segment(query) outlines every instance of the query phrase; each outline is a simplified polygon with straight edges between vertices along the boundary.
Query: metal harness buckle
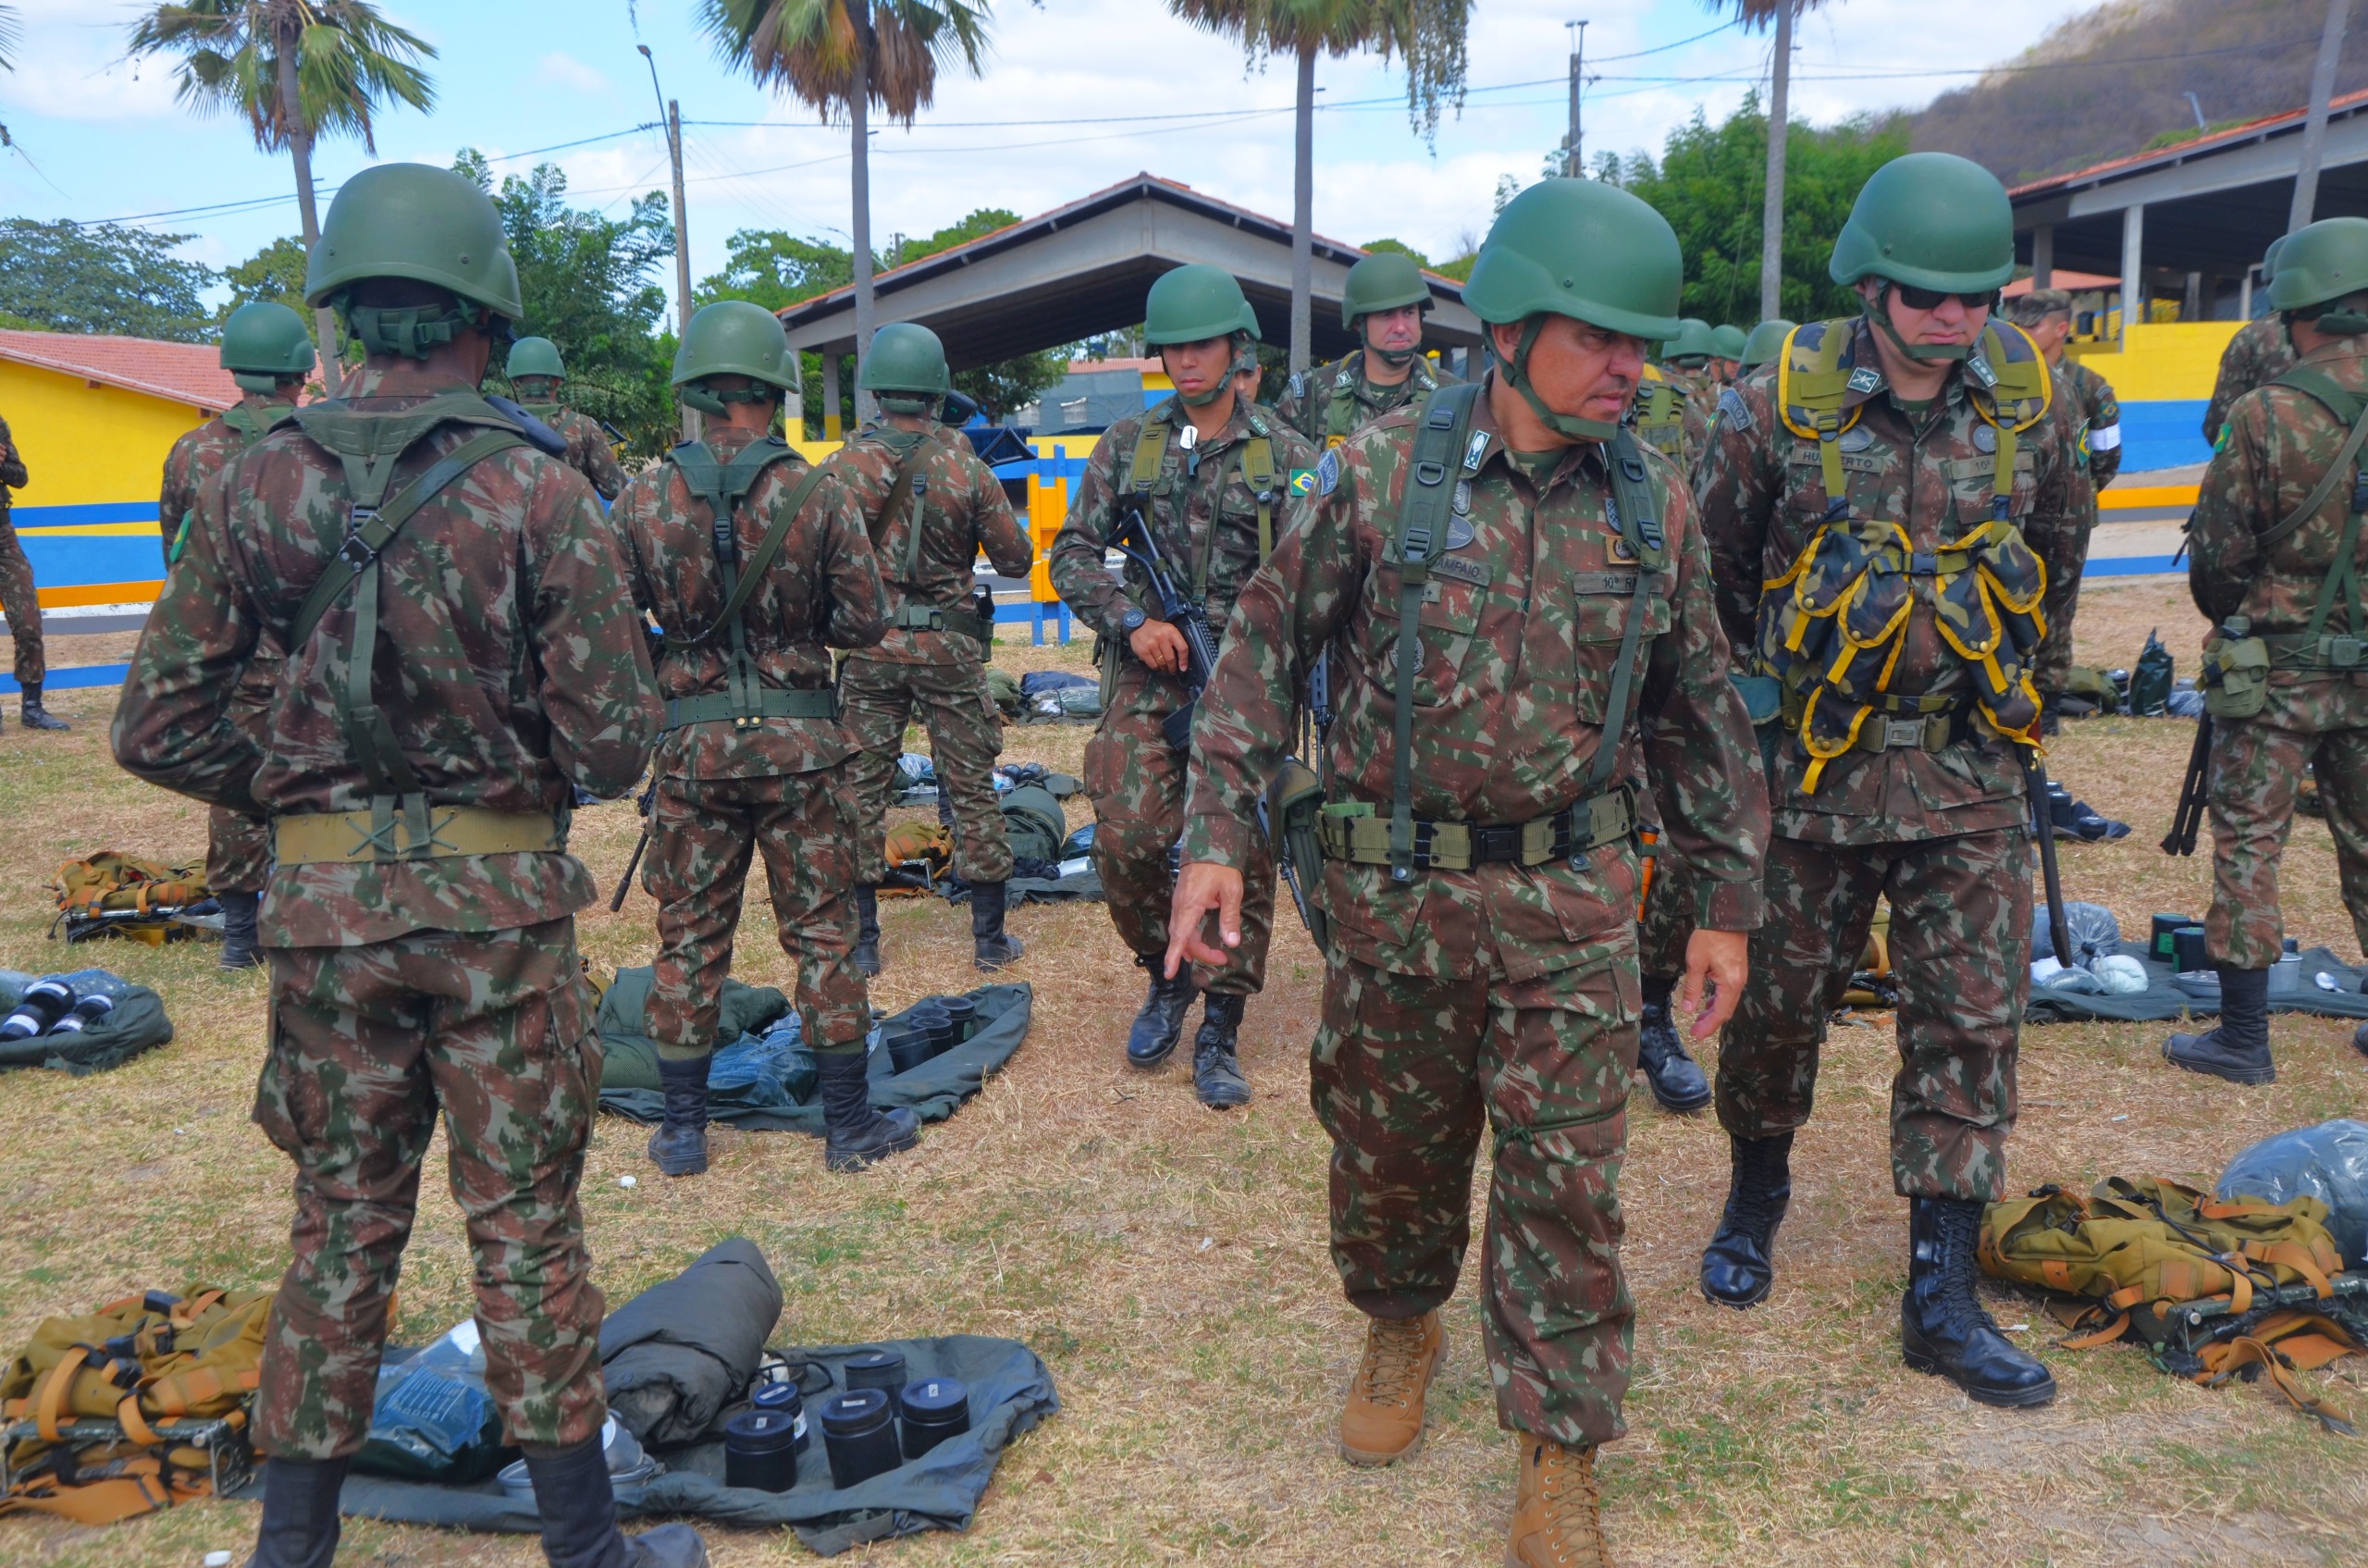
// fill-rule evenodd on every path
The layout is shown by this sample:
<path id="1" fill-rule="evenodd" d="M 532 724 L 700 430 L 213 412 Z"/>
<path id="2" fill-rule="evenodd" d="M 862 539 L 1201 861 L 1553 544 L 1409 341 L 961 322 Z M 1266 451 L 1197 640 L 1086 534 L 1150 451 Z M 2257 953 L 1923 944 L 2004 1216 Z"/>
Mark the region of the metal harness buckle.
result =
<path id="1" fill-rule="evenodd" d="M 1472 825 L 1468 827 L 1471 860 L 1474 866 L 1484 863 L 1519 860 L 1522 848 L 1522 830 L 1518 825 Z"/>
<path id="2" fill-rule="evenodd" d="M 378 518 L 377 508 L 354 507 L 349 515 L 349 532 L 338 548 L 337 557 L 357 570 L 367 568 L 380 553 L 362 537 L 364 529 Z"/>
<path id="3" fill-rule="evenodd" d="M 1922 747 L 1926 729 L 1926 721 L 1921 718 L 1888 718 L 1885 722 L 1885 728 L 1883 744 L 1886 750 L 1903 747 Z"/>

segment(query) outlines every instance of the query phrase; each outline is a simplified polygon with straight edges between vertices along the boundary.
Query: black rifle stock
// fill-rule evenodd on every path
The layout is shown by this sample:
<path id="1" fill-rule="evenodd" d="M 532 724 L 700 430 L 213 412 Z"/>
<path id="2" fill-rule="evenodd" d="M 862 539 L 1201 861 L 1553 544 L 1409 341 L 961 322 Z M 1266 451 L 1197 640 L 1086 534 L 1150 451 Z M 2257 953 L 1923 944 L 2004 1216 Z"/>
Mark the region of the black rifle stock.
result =
<path id="1" fill-rule="evenodd" d="M 631 857 L 611 897 L 610 907 L 612 913 L 621 911 L 632 884 L 633 879 L 648 844 L 654 821 L 653 810 L 657 784 L 654 776 L 636 805 L 642 820 L 641 831 Z"/>
<path id="2" fill-rule="evenodd" d="M 2166 855 L 2184 857 L 2193 855 L 2208 798 L 2208 770 L 2214 737 L 2213 718 L 2208 714 L 2199 717 L 2197 733 L 2170 832 L 2160 845 Z"/>
<path id="3" fill-rule="evenodd" d="M 2056 849 L 2052 804 L 2048 797 L 2047 777 L 2043 765 L 2036 761 L 2026 748 L 2016 747 L 2023 767 L 2032 828 L 2038 841 L 2054 957 L 2066 969 L 2074 967 L 2073 950 L 2067 927 Z"/>

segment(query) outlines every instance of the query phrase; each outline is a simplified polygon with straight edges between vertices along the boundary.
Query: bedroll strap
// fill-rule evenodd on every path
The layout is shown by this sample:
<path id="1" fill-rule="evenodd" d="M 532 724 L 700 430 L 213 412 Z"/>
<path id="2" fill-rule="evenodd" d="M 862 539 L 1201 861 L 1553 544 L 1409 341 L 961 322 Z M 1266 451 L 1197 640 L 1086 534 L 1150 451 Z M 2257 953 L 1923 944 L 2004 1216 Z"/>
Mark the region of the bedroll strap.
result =
<path id="1" fill-rule="evenodd" d="M 61 1517 L 87 1526 L 107 1525 L 209 1493 L 209 1485 L 200 1482 L 186 1489 L 173 1486 L 161 1473 L 125 1475 L 74 1487 L 60 1487 L 52 1476 L 43 1476 L 27 1483 L 27 1488 L 0 1500 L 0 1516 L 18 1512 L 35 1512 Z"/>
<path id="2" fill-rule="evenodd" d="M 1426 396 L 1412 449 L 1410 471 L 1401 496 L 1393 555 L 1400 584 L 1395 701 L 1392 804 L 1388 835 L 1388 854 L 1393 882 L 1406 883 L 1415 870 L 1416 849 L 1412 801 L 1412 735 L 1416 677 L 1422 660 L 1419 617 L 1435 544 L 1444 538 L 1455 479 L 1460 471 L 1479 389 L 1477 382 L 1437 389 Z"/>

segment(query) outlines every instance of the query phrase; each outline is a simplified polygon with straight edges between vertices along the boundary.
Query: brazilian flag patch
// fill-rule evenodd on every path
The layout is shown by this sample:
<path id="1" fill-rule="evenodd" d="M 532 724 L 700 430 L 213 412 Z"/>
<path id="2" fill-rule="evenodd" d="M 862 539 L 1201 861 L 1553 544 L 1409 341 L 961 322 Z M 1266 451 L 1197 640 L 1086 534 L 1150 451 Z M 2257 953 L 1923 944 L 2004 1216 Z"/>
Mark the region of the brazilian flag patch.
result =
<path id="1" fill-rule="evenodd" d="M 1293 468 L 1288 472 L 1288 487 L 1289 493 L 1295 496 L 1308 496 L 1316 492 L 1316 470 Z"/>

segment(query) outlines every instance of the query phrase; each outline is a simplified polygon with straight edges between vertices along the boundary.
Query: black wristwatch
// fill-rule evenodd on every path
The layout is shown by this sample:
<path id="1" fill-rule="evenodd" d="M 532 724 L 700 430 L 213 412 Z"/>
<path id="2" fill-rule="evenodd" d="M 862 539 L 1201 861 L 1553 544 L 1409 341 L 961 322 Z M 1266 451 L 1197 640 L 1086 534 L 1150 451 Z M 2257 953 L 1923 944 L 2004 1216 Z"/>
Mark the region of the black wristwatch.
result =
<path id="1" fill-rule="evenodd" d="M 1145 613 L 1141 608 L 1130 607 L 1119 617 L 1119 624 L 1123 633 L 1129 636 L 1145 624 L 1147 618 Z"/>

